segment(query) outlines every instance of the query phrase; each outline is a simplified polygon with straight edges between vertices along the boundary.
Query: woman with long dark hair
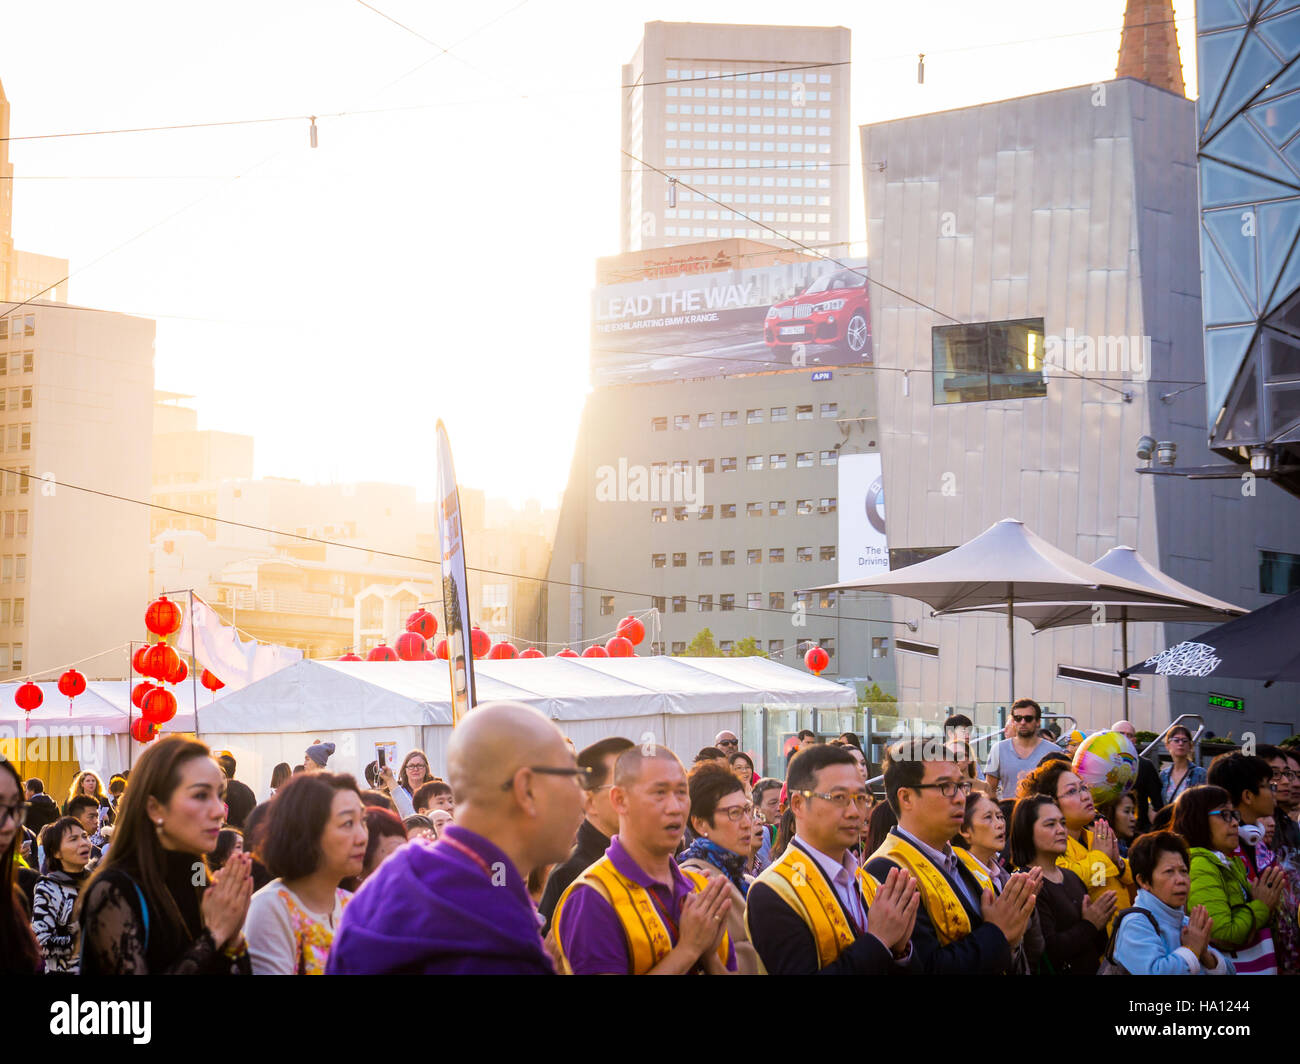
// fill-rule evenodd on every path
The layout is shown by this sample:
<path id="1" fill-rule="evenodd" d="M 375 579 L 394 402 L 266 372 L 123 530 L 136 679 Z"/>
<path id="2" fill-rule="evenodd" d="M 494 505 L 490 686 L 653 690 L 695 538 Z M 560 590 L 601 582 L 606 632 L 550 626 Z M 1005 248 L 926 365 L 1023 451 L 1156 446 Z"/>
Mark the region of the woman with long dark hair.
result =
<path id="1" fill-rule="evenodd" d="M 234 854 L 214 878 L 204 857 L 216 844 L 225 815 L 225 776 L 203 743 L 176 735 L 155 740 L 136 763 L 121 807 L 111 847 L 85 887 L 79 903 L 82 934 L 81 974 L 248 974 L 250 969 L 242 931 L 251 893 L 250 860 L 247 854 Z"/>
<path id="2" fill-rule="evenodd" d="M 288 763 L 282 762 L 276 765 L 273 769 L 270 782 L 270 792 L 268 797 L 272 797 L 289 781 L 293 774 L 292 770 Z"/>
<path id="3" fill-rule="evenodd" d="M 14 880 L 26 806 L 21 778 L 17 771 L 7 759 L 0 757 L 0 974 L 39 974 L 43 968 L 42 954 L 34 934 L 25 904 L 25 899 Z"/>

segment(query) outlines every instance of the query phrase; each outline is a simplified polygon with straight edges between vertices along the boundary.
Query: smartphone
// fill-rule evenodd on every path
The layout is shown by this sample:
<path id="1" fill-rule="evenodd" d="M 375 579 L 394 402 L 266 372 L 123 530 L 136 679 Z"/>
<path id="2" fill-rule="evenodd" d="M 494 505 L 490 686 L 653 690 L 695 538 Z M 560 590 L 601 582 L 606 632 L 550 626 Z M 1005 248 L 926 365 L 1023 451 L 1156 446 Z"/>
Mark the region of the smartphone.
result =
<path id="1" fill-rule="evenodd" d="M 386 749 L 383 745 L 377 747 L 378 766 L 381 773 L 386 766 Z"/>

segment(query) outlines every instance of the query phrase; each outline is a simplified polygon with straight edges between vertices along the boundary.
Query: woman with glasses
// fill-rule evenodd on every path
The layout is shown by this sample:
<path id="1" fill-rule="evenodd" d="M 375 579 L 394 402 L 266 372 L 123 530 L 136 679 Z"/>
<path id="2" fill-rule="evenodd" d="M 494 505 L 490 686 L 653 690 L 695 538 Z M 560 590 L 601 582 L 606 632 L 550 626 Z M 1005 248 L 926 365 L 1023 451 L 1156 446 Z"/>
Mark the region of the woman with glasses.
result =
<path id="1" fill-rule="evenodd" d="M 0 756 L 0 975 L 39 974 L 43 969 L 42 953 L 34 934 L 22 892 L 15 882 L 15 872 L 20 866 L 19 849 L 22 838 L 22 825 L 27 806 L 20 777 L 10 761 Z"/>
<path id="2" fill-rule="evenodd" d="M 1252 883 L 1242 860 L 1237 854 L 1240 816 L 1225 789 L 1211 785 L 1201 785 L 1182 792 L 1175 805 L 1172 829 L 1189 844 L 1191 885 L 1187 901 L 1189 907 L 1203 906 L 1212 921 L 1212 943 L 1230 958 L 1238 974 L 1276 974 L 1277 968 L 1273 941 L 1269 926 L 1281 900 L 1283 881 L 1280 870 L 1269 869 Z"/>
<path id="3" fill-rule="evenodd" d="M 1043 952 L 1036 970 L 1038 974 L 1094 975 L 1107 942 L 1107 925 L 1116 907 L 1116 893 L 1107 890 L 1095 901 L 1090 897 L 1084 880 L 1060 862 L 1068 845 L 1067 816 L 1050 796 L 1036 794 L 1018 801 L 1013 814 L 1010 845 L 1012 861 L 1021 872 L 1038 867 L 1043 873 L 1035 907 L 1043 938 Z"/>
<path id="4" fill-rule="evenodd" d="M 758 778 L 754 770 L 753 762 L 747 753 L 737 751 L 729 756 L 729 762 L 730 770 L 741 783 L 747 798 L 752 798 L 752 790 L 753 784 Z"/>
<path id="5" fill-rule="evenodd" d="M 1131 880 L 1124 858 L 1120 855 L 1118 835 L 1106 820 L 1097 816 L 1094 800 L 1088 788 L 1065 761 L 1052 759 L 1043 763 L 1021 782 L 1017 795 L 1022 798 L 1037 795 L 1048 797 L 1056 803 L 1065 818 L 1067 832 L 1066 847 L 1058 859 L 1058 865 L 1074 872 L 1088 887 L 1090 895 L 1095 902 L 1108 892 L 1114 892 L 1120 908 L 1128 907 L 1131 897 Z"/>
<path id="6" fill-rule="evenodd" d="M 1207 770 L 1192 761 L 1192 737 L 1190 731 L 1182 725 L 1175 725 L 1169 729 L 1164 738 L 1165 747 L 1172 759 L 1171 763 L 1163 767 L 1159 774 L 1163 805 L 1173 804 L 1181 793 L 1191 788 L 1205 783 L 1207 779 Z"/>
<path id="7" fill-rule="evenodd" d="M 757 954 L 750 943 L 745 923 L 745 901 L 752 879 L 746 872 L 753 845 L 753 805 L 736 775 L 706 765 L 698 770 L 689 779 L 690 810 L 689 821 L 694 837 L 692 842 L 677 858 L 678 867 L 690 870 L 709 878 L 721 875 L 730 882 L 732 902 L 728 915 L 726 929 L 735 949 L 740 974 L 755 974 L 759 971 Z"/>

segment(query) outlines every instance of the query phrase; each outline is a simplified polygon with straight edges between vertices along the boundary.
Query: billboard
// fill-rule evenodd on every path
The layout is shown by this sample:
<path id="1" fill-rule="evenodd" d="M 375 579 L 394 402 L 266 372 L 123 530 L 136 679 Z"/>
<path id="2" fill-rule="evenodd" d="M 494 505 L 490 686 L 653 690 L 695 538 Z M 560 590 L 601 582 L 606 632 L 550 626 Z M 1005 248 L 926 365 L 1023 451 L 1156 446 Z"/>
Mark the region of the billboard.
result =
<path id="1" fill-rule="evenodd" d="M 878 453 L 841 454 L 838 459 L 838 582 L 845 583 L 879 575 L 889 570 L 881 457 Z"/>
<path id="2" fill-rule="evenodd" d="M 599 286 L 593 292 L 591 363 L 593 386 L 718 376 L 807 367 L 871 364 L 872 357 L 866 259 L 848 259 L 838 262 L 810 258 L 799 261 L 702 273 L 698 272 Z"/>

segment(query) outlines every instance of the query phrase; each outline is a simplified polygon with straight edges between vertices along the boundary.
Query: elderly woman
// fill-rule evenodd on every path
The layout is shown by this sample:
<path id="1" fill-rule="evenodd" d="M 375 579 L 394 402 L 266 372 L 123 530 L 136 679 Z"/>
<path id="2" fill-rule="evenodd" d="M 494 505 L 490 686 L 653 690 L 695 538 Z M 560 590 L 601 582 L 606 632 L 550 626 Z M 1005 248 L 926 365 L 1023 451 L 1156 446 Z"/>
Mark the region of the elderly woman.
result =
<path id="1" fill-rule="evenodd" d="M 1192 736 L 1189 730 L 1180 724 L 1169 729 L 1164 738 L 1164 745 L 1173 760 L 1160 770 L 1161 797 L 1164 805 L 1172 804 L 1184 791 L 1207 782 L 1207 770 L 1192 761 Z"/>
<path id="2" fill-rule="evenodd" d="M 727 930 L 735 949 L 740 974 L 755 974 L 759 970 L 757 953 L 749 941 L 745 923 L 745 900 L 752 878 L 745 874 L 753 843 L 753 807 L 740 782 L 732 773 L 705 765 L 691 775 L 689 784 L 690 804 L 689 821 L 695 840 L 676 860 L 680 868 L 694 871 L 707 877 L 724 876 L 731 884 L 732 903 L 727 919 Z"/>

